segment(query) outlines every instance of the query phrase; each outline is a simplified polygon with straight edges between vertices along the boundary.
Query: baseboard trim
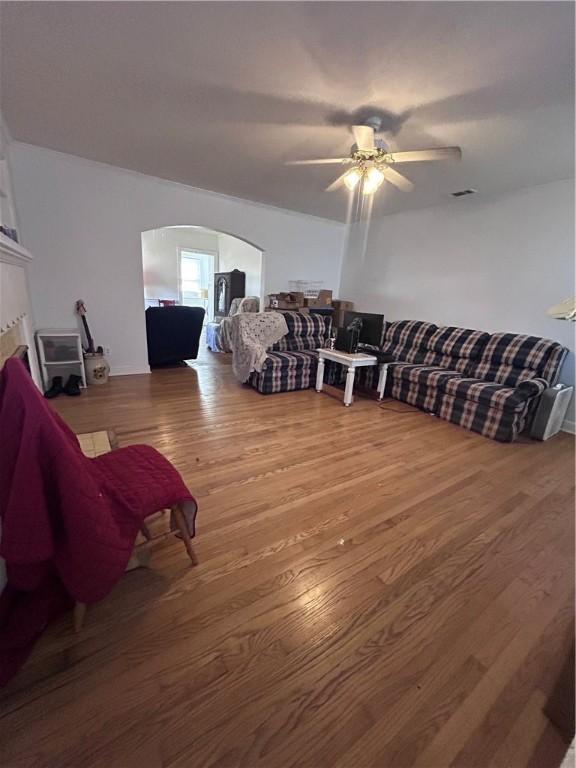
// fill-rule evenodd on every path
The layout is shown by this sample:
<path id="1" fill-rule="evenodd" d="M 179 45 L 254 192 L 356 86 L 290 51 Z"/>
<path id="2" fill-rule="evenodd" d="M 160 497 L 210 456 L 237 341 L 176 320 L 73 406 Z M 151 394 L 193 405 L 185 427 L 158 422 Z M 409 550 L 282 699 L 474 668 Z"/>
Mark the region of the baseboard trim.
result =
<path id="1" fill-rule="evenodd" d="M 110 370 L 110 376 L 135 375 L 146 374 L 150 374 L 150 366 L 116 366 Z"/>
<path id="2" fill-rule="evenodd" d="M 576 434 L 576 421 L 564 420 L 563 424 L 562 425 L 562 431 L 572 434 Z"/>

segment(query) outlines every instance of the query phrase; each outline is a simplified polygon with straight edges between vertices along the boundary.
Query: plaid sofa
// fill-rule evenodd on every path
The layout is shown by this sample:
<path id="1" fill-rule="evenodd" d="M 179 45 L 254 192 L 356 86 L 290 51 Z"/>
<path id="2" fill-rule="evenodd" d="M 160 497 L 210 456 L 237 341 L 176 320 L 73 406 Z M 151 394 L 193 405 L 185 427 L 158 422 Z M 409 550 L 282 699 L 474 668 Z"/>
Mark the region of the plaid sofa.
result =
<path id="1" fill-rule="evenodd" d="M 317 349 L 325 346 L 331 330 L 332 318 L 320 315 L 285 311 L 284 313 L 289 332 L 269 350 L 261 372 L 253 372 L 247 382 L 262 394 L 268 394 L 305 389 L 314 385 L 318 361 Z"/>
<path id="2" fill-rule="evenodd" d="M 441 327 L 422 321 L 399 321 L 387 324 L 383 348 L 394 360 L 388 367 L 386 394 L 491 438 L 506 442 L 513 441 L 528 425 L 539 397 L 545 389 L 555 383 L 567 350 L 556 342 L 532 336 L 504 333 L 490 334 L 475 330 L 453 327 Z M 365 385 L 376 387 L 375 368 L 362 371 Z"/>

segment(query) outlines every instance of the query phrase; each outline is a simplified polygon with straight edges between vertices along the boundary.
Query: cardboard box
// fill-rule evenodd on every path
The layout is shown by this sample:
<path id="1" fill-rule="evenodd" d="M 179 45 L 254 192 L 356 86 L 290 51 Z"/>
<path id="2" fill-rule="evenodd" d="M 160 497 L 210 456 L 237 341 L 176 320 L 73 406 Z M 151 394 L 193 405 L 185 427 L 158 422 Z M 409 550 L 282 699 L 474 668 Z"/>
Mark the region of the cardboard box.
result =
<path id="1" fill-rule="evenodd" d="M 302 292 L 290 292 L 290 294 L 289 294 L 292 298 L 292 300 L 297 302 L 299 306 L 303 307 L 304 305 L 305 298 L 304 297 L 304 293 Z"/>
<path id="2" fill-rule="evenodd" d="M 347 310 L 343 310 L 335 309 L 333 316 L 333 324 L 336 328 L 340 328 L 344 326 L 344 315 Z"/>
<path id="3" fill-rule="evenodd" d="M 276 309 L 295 310 L 304 305 L 304 294 L 297 292 L 280 292 L 268 295 L 269 306 Z"/>
<path id="4" fill-rule="evenodd" d="M 325 289 L 319 291 L 317 298 L 313 299 L 305 298 L 305 306 L 310 307 L 317 308 L 328 307 L 332 306 L 332 290 L 323 290 Z"/>
<path id="5" fill-rule="evenodd" d="M 283 307 L 266 307 L 265 310 L 267 312 L 283 310 L 286 311 L 295 311 L 304 314 L 309 314 L 310 310 L 306 307 L 289 308 Z"/>
<path id="6" fill-rule="evenodd" d="M 338 311 L 340 310 L 345 311 L 354 311 L 354 302 L 345 300 L 338 299 L 334 299 L 332 302 L 333 307 Z"/>

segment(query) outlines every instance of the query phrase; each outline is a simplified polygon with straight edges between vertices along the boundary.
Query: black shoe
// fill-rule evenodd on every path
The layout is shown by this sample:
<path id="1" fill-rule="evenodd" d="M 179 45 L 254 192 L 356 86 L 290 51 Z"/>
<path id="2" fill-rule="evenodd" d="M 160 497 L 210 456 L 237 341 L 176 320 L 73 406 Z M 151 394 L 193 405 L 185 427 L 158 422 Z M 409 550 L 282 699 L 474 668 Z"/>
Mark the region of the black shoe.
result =
<path id="1" fill-rule="evenodd" d="M 48 399 L 52 399 L 64 392 L 63 384 L 63 380 L 61 376 L 57 376 L 52 379 L 50 388 L 44 393 L 44 397 Z"/>
<path id="2" fill-rule="evenodd" d="M 67 395 L 72 396 L 79 396 L 81 393 L 80 387 L 81 377 L 77 375 L 70 375 L 66 384 L 63 390 Z"/>

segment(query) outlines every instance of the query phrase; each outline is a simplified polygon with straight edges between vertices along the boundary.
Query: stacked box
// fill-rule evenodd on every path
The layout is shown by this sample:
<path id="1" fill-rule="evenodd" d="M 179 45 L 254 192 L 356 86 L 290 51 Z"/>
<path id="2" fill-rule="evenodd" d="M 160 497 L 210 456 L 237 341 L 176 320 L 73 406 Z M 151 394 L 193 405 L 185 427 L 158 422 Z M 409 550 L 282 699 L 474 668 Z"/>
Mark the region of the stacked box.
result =
<path id="1" fill-rule="evenodd" d="M 266 312 L 273 311 L 295 311 L 304 314 L 309 314 L 310 312 L 309 308 L 305 307 L 288 308 L 284 307 L 269 307 L 264 308 Z"/>
<path id="2" fill-rule="evenodd" d="M 344 325 L 344 320 L 345 310 L 341 310 L 335 309 L 333 316 L 333 323 L 336 328 L 342 328 Z"/>
<path id="3" fill-rule="evenodd" d="M 354 311 L 354 302 L 346 300 L 334 299 L 332 302 L 334 309 L 338 311 Z"/>
<path id="4" fill-rule="evenodd" d="M 279 309 L 297 311 L 300 307 L 304 306 L 304 294 L 299 292 L 279 292 L 268 295 L 269 308 L 274 309 Z"/>
<path id="5" fill-rule="evenodd" d="M 305 306 L 315 308 L 323 308 L 332 306 L 332 290 L 327 290 L 323 289 L 318 292 L 318 296 L 314 299 L 310 298 L 304 298 Z"/>
<path id="6" fill-rule="evenodd" d="M 344 316 L 346 312 L 353 311 L 354 307 L 354 303 L 351 301 L 339 299 L 334 299 L 331 304 L 334 308 L 333 323 L 336 328 L 340 328 L 344 326 Z"/>

